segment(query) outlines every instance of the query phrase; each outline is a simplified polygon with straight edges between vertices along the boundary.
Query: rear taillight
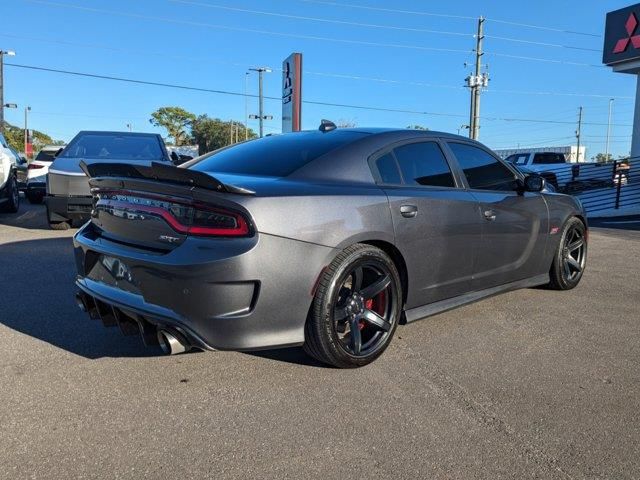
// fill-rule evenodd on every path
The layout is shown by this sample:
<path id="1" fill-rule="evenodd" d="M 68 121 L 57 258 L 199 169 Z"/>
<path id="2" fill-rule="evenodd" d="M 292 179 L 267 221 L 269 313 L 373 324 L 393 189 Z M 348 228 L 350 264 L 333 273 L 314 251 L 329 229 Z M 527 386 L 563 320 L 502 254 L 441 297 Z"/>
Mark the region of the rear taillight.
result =
<path id="1" fill-rule="evenodd" d="M 44 168 L 44 165 L 31 163 L 31 164 L 28 165 L 28 170 L 34 170 Z"/>
<path id="2" fill-rule="evenodd" d="M 122 210 L 130 212 L 144 212 L 161 218 L 175 230 L 179 233 L 203 236 L 248 236 L 251 232 L 247 219 L 240 213 L 224 208 L 211 206 L 183 199 L 169 198 L 146 193 L 125 191 L 95 191 L 96 197 L 95 209 Z"/>

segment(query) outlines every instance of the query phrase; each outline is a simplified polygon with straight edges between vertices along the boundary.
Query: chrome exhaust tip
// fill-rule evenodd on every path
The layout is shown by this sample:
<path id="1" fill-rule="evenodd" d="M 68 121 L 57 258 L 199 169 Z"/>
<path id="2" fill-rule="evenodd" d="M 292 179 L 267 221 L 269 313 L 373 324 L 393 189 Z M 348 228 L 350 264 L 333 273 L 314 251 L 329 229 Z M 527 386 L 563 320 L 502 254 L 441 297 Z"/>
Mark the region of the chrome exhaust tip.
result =
<path id="1" fill-rule="evenodd" d="M 165 330 L 158 330 L 157 335 L 159 344 L 164 353 L 172 355 L 183 353 L 190 349 L 190 347 L 184 339 L 179 334 Z"/>

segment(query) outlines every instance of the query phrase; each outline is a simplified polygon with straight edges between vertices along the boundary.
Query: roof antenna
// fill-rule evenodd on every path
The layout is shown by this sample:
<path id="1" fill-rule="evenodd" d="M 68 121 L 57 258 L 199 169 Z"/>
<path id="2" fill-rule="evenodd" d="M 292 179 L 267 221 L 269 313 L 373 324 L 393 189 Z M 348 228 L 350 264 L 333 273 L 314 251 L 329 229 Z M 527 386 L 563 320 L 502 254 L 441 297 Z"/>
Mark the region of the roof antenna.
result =
<path id="1" fill-rule="evenodd" d="M 319 129 L 321 132 L 325 133 L 336 129 L 338 127 L 332 121 L 324 119 L 322 119 L 321 122 Z"/>

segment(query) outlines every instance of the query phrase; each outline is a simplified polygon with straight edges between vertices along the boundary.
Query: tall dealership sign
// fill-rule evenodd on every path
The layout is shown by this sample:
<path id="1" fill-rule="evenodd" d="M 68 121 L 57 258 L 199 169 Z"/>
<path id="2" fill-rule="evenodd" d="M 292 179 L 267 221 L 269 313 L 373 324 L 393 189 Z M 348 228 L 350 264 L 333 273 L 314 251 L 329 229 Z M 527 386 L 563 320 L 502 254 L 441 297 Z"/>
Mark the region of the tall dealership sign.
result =
<path id="1" fill-rule="evenodd" d="M 640 157 L 640 3 L 632 6 L 609 12 L 606 17 L 605 34 L 603 52 L 603 63 L 611 67 L 614 72 L 632 74 L 636 75 L 637 79 L 634 119 L 631 152 L 631 157 Z"/>
<path id="2" fill-rule="evenodd" d="M 282 95 L 282 133 L 301 131 L 301 126 L 302 87 L 302 53 L 293 53 L 283 62 Z"/>

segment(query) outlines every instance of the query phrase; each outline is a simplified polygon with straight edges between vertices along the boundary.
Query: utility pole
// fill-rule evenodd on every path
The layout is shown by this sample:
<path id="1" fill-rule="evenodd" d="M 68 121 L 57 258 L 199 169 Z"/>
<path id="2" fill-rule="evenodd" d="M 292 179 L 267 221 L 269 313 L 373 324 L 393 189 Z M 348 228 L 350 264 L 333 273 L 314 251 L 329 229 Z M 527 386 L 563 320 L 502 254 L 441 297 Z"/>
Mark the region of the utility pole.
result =
<path id="1" fill-rule="evenodd" d="M 577 145 L 577 150 L 576 163 L 579 163 L 580 159 L 580 153 L 581 135 L 582 115 L 583 111 L 583 107 L 581 105 L 579 108 L 578 122 L 578 126 L 576 131 Z"/>
<path id="2" fill-rule="evenodd" d="M 249 119 L 250 118 L 259 120 L 259 135 L 262 139 L 264 131 L 264 127 L 263 124 L 264 120 L 274 118 L 270 115 L 264 115 L 264 106 L 263 83 L 263 73 L 270 73 L 271 69 L 265 67 L 262 67 L 249 70 L 258 72 L 259 78 L 259 111 L 258 115 L 250 115 Z"/>
<path id="3" fill-rule="evenodd" d="M 3 73 L 4 61 L 3 59 L 5 55 L 12 56 L 16 55 L 14 51 L 8 51 L 0 50 L 0 133 L 2 133 L 4 129 L 4 110 L 5 106 L 4 101 L 4 90 Z"/>
<path id="4" fill-rule="evenodd" d="M 230 122 L 230 144 L 231 146 L 234 142 L 233 134 L 234 130 L 234 124 L 232 119 Z"/>
<path id="5" fill-rule="evenodd" d="M 482 65 L 483 47 L 484 34 L 483 31 L 485 19 L 481 16 L 478 20 L 478 25 L 476 39 L 476 53 L 475 70 L 474 75 L 470 75 L 466 80 L 471 92 L 470 116 L 469 133 L 469 137 L 476 140 L 479 138 L 480 120 L 480 96 L 483 88 L 488 86 L 489 77 L 487 73 L 481 74 Z"/>
<path id="6" fill-rule="evenodd" d="M 28 140 L 29 137 L 28 132 L 28 113 L 31 109 L 31 107 L 30 106 L 26 106 L 24 110 L 24 148 L 25 156 L 28 156 L 27 152 Z"/>
<path id="7" fill-rule="evenodd" d="M 249 72 L 245 72 L 245 86 L 244 90 L 245 104 L 245 120 L 244 124 L 245 130 L 245 141 L 248 140 L 248 82 Z"/>
<path id="8" fill-rule="evenodd" d="M 610 135 L 611 126 L 612 110 L 612 105 L 614 100 L 612 97 L 609 101 L 608 119 L 607 128 L 606 142 L 605 159 L 606 162 L 609 162 L 609 157 Z"/>

